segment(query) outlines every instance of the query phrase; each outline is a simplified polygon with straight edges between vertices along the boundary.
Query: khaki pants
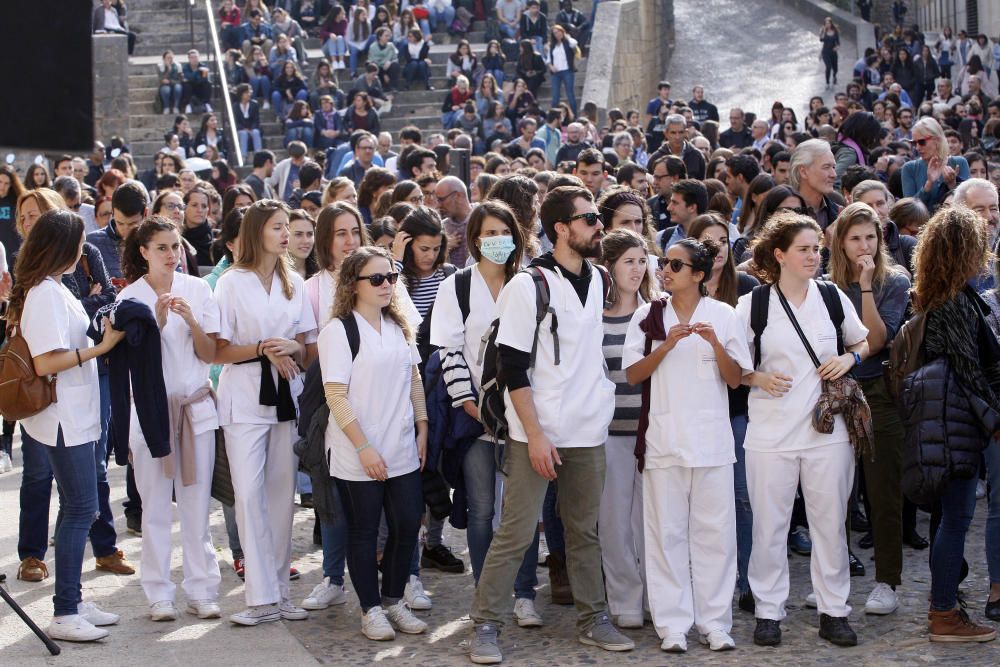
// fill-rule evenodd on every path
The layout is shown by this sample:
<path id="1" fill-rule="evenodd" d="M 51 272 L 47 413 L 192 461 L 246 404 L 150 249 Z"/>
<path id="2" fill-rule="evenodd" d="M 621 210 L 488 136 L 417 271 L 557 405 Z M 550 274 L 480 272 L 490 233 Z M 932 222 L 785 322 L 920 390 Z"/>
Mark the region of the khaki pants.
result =
<path id="1" fill-rule="evenodd" d="M 577 625 L 581 632 L 589 628 L 595 618 L 605 613 L 607 608 L 602 571 L 602 558 L 597 526 L 606 465 L 604 445 L 594 447 L 558 448 L 562 464 L 556 467 L 561 516 L 565 529 L 567 569 L 578 615 Z M 527 443 L 508 441 L 503 469 L 507 476 L 500 525 L 491 542 L 476 591 L 470 616 L 476 625 L 487 623 L 503 626 L 505 620 L 511 617 L 513 604 L 511 591 L 526 549 L 531 545 L 546 492 L 548 482 L 534 471 L 529 460 Z"/>

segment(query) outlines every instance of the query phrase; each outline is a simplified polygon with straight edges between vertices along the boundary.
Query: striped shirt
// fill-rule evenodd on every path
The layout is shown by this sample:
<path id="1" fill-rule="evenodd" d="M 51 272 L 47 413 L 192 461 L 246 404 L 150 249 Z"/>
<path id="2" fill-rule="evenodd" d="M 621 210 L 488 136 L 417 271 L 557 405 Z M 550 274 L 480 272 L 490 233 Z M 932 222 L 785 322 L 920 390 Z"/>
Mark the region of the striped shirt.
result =
<path id="1" fill-rule="evenodd" d="M 440 284 L 449 274 L 445 272 L 444 267 L 439 267 L 428 277 L 421 279 L 413 277 L 407 278 L 407 286 L 410 297 L 422 318 L 426 317 L 435 300 L 438 290 Z"/>
<path id="2" fill-rule="evenodd" d="M 615 383 L 615 409 L 613 419 L 609 428 L 609 435 L 620 436 L 633 436 L 637 434 L 641 403 L 641 385 L 632 386 L 627 383 L 625 371 L 622 367 L 622 352 L 629 324 L 632 319 L 631 315 L 613 317 L 605 315 L 603 319 L 603 352 L 607 365 L 609 379 Z"/>

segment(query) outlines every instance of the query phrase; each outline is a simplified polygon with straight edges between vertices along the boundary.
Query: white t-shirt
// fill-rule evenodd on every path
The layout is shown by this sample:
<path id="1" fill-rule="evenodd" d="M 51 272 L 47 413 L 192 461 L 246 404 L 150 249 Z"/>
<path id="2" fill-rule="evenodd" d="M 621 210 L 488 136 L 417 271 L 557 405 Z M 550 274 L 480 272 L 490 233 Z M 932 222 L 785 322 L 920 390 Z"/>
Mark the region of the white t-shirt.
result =
<path id="1" fill-rule="evenodd" d="M 478 266 L 474 266 L 471 271 L 471 280 L 468 319 L 463 323 L 456 290 L 456 281 L 454 273 L 440 284 L 432 314 L 430 342 L 433 346 L 444 348 L 454 348 L 461 347 L 476 392 L 480 392 L 482 373 L 482 365 L 479 358 L 483 346 L 482 339 L 492 323 L 499 316 L 499 308 L 488 286 L 479 271 Z"/>
<path id="2" fill-rule="evenodd" d="M 734 438 L 730 423 L 727 386 L 721 375 L 715 353 L 710 344 L 696 333 L 680 340 L 663 359 L 651 376 L 649 417 L 646 438 L 645 468 L 721 466 L 735 462 Z M 743 327 L 733 308 L 722 302 L 703 296 L 690 319 L 690 323 L 707 322 L 713 326 L 718 339 L 728 354 L 741 367 L 744 375 L 752 370 L 752 362 Z M 651 306 L 645 303 L 635 312 L 628 327 L 622 355 L 622 368 L 626 369 L 644 358 L 645 334 L 640 328 L 641 322 L 648 316 Z M 670 299 L 663 311 L 663 328 L 667 331 L 679 321 Z M 653 341 L 654 349 L 663 342 Z"/>
<path id="3" fill-rule="evenodd" d="M 58 374 L 56 389 L 57 401 L 33 416 L 20 421 L 29 436 L 47 446 L 56 446 L 60 425 L 65 446 L 74 446 L 97 441 L 101 434 L 99 390 L 96 360 L 91 359 L 80 366 L 74 365 Z M 21 330 L 33 358 L 52 351 L 82 349 L 93 347 L 87 335 L 89 319 L 80 301 L 61 283 L 50 277 L 28 291 L 21 316 Z"/>
<path id="4" fill-rule="evenodd" d="M 749 425 L 744 446 L 749 451 L 794 451 L 850 441 L 843 416 L 836 416 L 833 434 L 821 434 L 812 427 L 812 413 L 822 389 L 821 380 L 810 357 L 781 304 L 776 289 L 771 286 L 768 321 L 761 340 L 762 353 L 759 371 L 770 373 L 779 372 L 792 377 L 792 387 L 782 398 L 774 398 L 761 388 L 751 388 L 749 398 Z M 837 354 L 836 331 L 815 281 L 811 281 L 806 298 L 800 307 L 789 305 L 821 363 Z M 845 348 L 854 345 L 867 338 L 868 330 L 862 323 L 848 297 L 838 290 L 845 316 L 842 328 Z M 736 311 L 744 326 L 752 357 L 753 335 L 750 318 L 752 292 L 739 299 Z"/>
<path id="5" fill-rule="evenodd" d="M 363 317 L 354 311 L 360 339 L 359 355 L 353 360 L 343 323 L 339 319 L 333 320 L 319 334 L 318 349 L 323 381 L 349 385 L 347 397 L 358 423 L 368 442 L 385 460 L 389 477 L 401 476 L 417 470 L 420 464 L 416 446 L 413 408 L 410 397 L 412 373 L 420 360 L 415 344 L 407 343 L 401 328 L 390 319 L 382 317 L 378 332 Z M 362 466 L 354 446 L 331 416 L 325 435 L 326 448 L 330 459 L 331 476 L 348 481 L 371 481 Z"/>
<path id="6" fill-rule="evenodd" d="M 306 281 L 307 294 L 311 294 L 312 289 L 316 289 L 317 301 L 313 310 L 316 321 L 318 325 L 316 335 L 329 323 L 335 298 L 336 280 L 335 274 L 327 270 L 322 269 Z M 422 320 L 405 287 L 402 280 L 398 280 L 394 288 L 395 295 L 399 300 L 403 313 L 410 325 L 412 330 L 416 331 Z M 313 287 L 314 280 L 319 286 Z M 307 342 L 316 342 L 314 338 Z"/>
<path id="7" fill-rule="evenodd" d="M 606 440 L 614 409 L 614 384 L 607 378 L 603 347 L 603 284 L 599 273 L 593 267 L 586 304 L 582 304 L 573 286 L 559 271 L 542 268 L 550 290 L 550 306 L 558 320 L 560 364 L 556 366 L 551 328 L 552 313 L 547 314 L 540 325 L 535 365 L 528 373 L 539 422 L 545 434 L 556 447 L 589 447 L 602 445 Z M 497 343 L 525 352 L 531 352 L 535 332 L 536 292 L 532 277 L 526 273 L 518 273 L 501 291 L 498 303 L 500 318 Z M 511 439 L 526 443 L 527 435 L 506 391 L 505 406 Z"/>
<path id="8" fill-rule="evenodd" d="M 305 297 L 303 281 L 298 274 L 288 271 L 294 292 L 290 300 L 285 298 L 278 274 L 273 275 L 270 293 L 266 292 L 256 274 L 246 269 L 230 268 L 218 280 L 214 295 L 220 311 L 219 338 L 235 345 L 256 345 L 259 341 L 273 337 L 293 339 L 300 333 L 307 334 L 315 330 L 316 326 L 312 308 Z M 262 406 L 259 401 L 261 377 L 261 365 L 257 363 L 242 364 L 226 364 L 220 376 L 218 390 L 219 425 L 225 426 L 236 423 L 249 424 L 277 424 L 276 406 Z M 297 399 L 302 390 L 303 375 L 299 374 L 289 382 L 293 398 Z M 278 381 L 277 371 L 271 368 L 276 386 Z"/>

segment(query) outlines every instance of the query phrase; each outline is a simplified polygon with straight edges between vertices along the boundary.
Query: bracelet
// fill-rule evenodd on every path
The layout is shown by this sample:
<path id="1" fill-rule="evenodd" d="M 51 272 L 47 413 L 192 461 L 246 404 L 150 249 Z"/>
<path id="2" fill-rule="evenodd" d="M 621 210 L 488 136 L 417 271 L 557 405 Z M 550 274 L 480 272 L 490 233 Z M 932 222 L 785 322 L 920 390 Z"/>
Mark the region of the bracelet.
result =
<path id="1" fill-rule="evenodd" d="M 261 354 L 261 348 L 262 340 L 259 340 L 257 344 L 256 351 L 256 357 L 260 358 Z"/>
<path id="2" fill-rule="evenodd" d="M 82 367 L 82 361 L 79 348 L 76 348 L 75 351 L 77 357 L 78 363 L 78 367 Z"/>
<path id="3" fill-rule="evenodd" d="M 366 449 L 368 449 L 372 446 L 367 442 L 359 448 L 355 448 L 356 453 L 359 454 Z"/>
<path id="4" fill-rule="evenodd" d="M 873 293 L 873 290 L 861 290 L 861 292 L 862 294 L 867 293 Z"/>

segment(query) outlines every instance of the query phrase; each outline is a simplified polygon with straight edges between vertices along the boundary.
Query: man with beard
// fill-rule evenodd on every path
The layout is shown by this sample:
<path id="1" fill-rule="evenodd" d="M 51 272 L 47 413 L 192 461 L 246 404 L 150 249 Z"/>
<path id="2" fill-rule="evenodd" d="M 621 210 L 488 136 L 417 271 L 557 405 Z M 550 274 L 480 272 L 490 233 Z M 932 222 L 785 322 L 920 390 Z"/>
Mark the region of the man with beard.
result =
<path id="1" fill-rule="evenodd" d="M 500 526 L 490 546 L 476 590 L 471 616 L 475 626 L 469 658 L 476 664 L 497 664 L 503 659 L 498 642 L 499 630 L 512 613 L 511 589 L 524 552 L 531 545 L 549 482 L 555 480 L 560 497 L 574 499 L 561 504 L 569 571 L 573 573 L 572 591 L 578 613 L 579 642 L 611 651 L 630 651 L 635 644 L 612 625 L 607 608 L 597 523 L 605 470 L 604 444 L 614 409 L 614 384 L 605 378 L 601 321 L 606 277 L 587 260 L 599 256 L 603 226 L 589 189 L 563 185 L 548 192 L 541 208 L 541 223 L 555 250 L 532 261 L 527 270 L 517 274 L 504 288 L 498 301 L 499 327 L 496 339 L 503 382 L 506 386 L 505 404 L 509 430 L 506 452 L 507 491 Z M 548 286 L 550 314 L 536 327 L 536 271 Z"/>

